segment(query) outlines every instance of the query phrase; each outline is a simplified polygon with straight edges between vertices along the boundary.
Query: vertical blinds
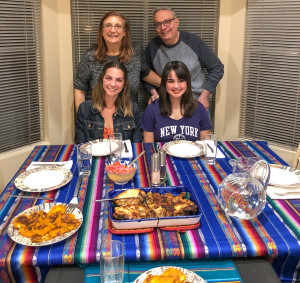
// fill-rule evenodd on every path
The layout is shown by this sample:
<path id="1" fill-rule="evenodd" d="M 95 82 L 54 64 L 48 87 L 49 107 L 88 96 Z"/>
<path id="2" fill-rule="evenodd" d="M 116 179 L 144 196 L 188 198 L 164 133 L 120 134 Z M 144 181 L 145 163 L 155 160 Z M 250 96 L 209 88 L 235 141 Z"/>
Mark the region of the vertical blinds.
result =
<path id="1" fill-rule="evenodd" d="M 16 0 L 7 0 L 5 1 L 0 1 L 0 21 L 1 25 L 0 34 L 0 137 L 0 153 L 36 142 L 40 141 L 43 137 L 42 102 L 41 50 L 41 15 L 40 0 L 34 0 L 20 1 Z"/>
<path id="2" fill-rule="evenodd" d="M 240 133 L 240 137 L 261 140 L 265 140 L 271 143 L 288 148 L 293 148 L 297 146 L 300 141 L 300 21 L 300 2 L 297 0 L 248 0 L 246 28 L 246 36 L 244 60 L 243 80 L 241 114 Z"/>
<path id="3" fill-rule="evenodd" d="M 140 42 L 145 47 L 152 38 L 157 35 L 153 23 L 153 12 L 157 6 L 169 6 L 174 9 L 180 21 L 180 25 L 179 29 L 185 30 L 199 35 L 212 49 L 215 53 L 217 50 L 218 26 L 219 10 L 219 0 L 203 1 L 205 0 L 168 1 L 148 0 L 124 1 L 106 0 L 108 1 L 90 0 L 71 0 L 72 22 L 73 50 L 73 62 L 74 74 L 76 74 L 76 68 L 83 54 L 96 40 L 98 26 L 101 19 L 104 14 L 109 11 L 116 10 L 127 16 L 130 21 L 131 29 L 131 37 L 133 42 Z M 143 93 L 141 96 L 140 107 L 150 98 Z"/>

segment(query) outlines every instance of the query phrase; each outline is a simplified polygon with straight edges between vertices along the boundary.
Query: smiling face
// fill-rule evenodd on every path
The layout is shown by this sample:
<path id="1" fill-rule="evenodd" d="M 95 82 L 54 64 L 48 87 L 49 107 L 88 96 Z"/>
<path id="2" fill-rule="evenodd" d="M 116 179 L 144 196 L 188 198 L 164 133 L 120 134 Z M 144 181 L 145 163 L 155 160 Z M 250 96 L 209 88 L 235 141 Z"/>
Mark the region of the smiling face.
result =
<path id="1" fill-rule="evenodd" d="M 171 70 L 169 74 L 168 73 L 168 78 L 166 84 L 166 90 L 169 95 L 170 95 L 170 99 L 181 99 L 182 95 L 187 91 L 187 83 L 185 80 L 178 78 L 174 70 Z"/>
<path id="2" fill-rule="evenodd" d="M 160 10 L 155 13 L 154 18 L 154 22 L 155 24 L 160 23 L 162 23 L 159 27 L 155 28 L 159 36 L 164 42 L 167 45 L 172 45 L 176 43 L 178 41 L 179 37 L 179 33 L 178 29 L 179 23 L 178 17 L 174 19 L 174 16 L 172 12 L 168 10 Z M 167 20 L 171 20 L 170 26 L 166 26 L 163 22 Z"/>
<path id="3" fill-rule="evenodd" d="M 103 78 L 103 87 L 105 94 L 106 97 L 116 98 L 123 89 L 124 85 L 124 74 L 122 70 L 114 67 L 110 67 L 112 68 L 108 68 Z"/>
<path id="4" fill-rule="evenodd" d="M 109 16 L 108 18 L 104 20 L 102 27 L 102 35 L 104 39 L 107 44 L 121 44 L 122 40 L 125 35 L 124 24 L 125 26 L 124 20 L 121 18 L 117 16 Z"/>

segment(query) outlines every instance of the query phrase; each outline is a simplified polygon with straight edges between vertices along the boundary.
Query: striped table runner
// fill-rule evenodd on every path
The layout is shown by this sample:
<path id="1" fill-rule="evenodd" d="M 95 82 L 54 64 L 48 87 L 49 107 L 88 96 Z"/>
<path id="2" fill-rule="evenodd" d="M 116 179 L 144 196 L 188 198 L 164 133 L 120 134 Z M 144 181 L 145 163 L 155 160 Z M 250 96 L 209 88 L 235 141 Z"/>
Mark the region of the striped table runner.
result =
<path id="1" fill-rule="evenodd" d="M 15 188 L 13 183 L 16 176 L 25 170 L 32 161 L 60 161 L 73 160 L 72 172 L 74 176 L 70 183 L 58 190 L 42 193 L 41 196 L 53 197 L 56 201 L 68 203 L 72 198 L 78 176 L 76 162 L 76 153 L 74 145 L 54 146 L 39 146 L 34 149 L 0 196 L 0 266 L 1 282 L 43 282 L 50 265 L 85 264 L 99 263 L 99 252 L 102 239 L 116 239 L 122 241 L 125 246 L 125 258 L 126 262 L 174 261 L 247 257 L 268 256 L 275 270 L 282 281 L 287 282 L 300 282 L 299 271 L 300 248 L 299 244 L 300 218 L 300 200 L 269 200 L 264 210 L 256 219 L 249 221 L 242 221 L 229 217 L 223 213 L 218 204 L 216 197 L 218 186 L 227 175 L 231 173 L 231 167 L 228 163 L 229 159 L 241 156 L 259 156 L 271 163 L 286 164 L 274 152 L 270 150 L 265 142 L 219 142 L 219 148 L 226 157 L 218 160 L 215 166 L 207 166 L 202 157 L 187 159 L 181 159 L 167 155 L 167 180 L 165 185 L 170 186 L 185 185 L 193 189 L 200 203 L 200 207 L 202 211 L 201 224 L 199 228 L 182 233 L 157 229 L 150 233 L 121 235 L 111 234 L 108 230 L 108 221 L 107 204 L 94 201 L 106 195 L 108 191 L 114 188 L 148 187 L 150 183 L 150 171 L 151 155 L 160 144 L 132 144 L 134 157 L 145 149 L 146 153 L 137 163 L 138 167 L 137 172 L 132 181 L 125 185 L 121 186 L 113 184 L 107 177 L 105 169 L 108 160 L 104 157 L 97 157 L 93 158 L 92 172 L 88 181 L 86 178 L 79 192 L 79 208 L 83 211 L 84 221 L 78 232 L 69 238 L 53 245 L 39 248 L 27 247 L 14 243 L 8 236 L 6 230 L 7 225 L 14 216 L 31 206 L 45 202 L 41 200 L 21 199 L 10 198 L 10 194 L 18 194 L 19 190 Z"/>

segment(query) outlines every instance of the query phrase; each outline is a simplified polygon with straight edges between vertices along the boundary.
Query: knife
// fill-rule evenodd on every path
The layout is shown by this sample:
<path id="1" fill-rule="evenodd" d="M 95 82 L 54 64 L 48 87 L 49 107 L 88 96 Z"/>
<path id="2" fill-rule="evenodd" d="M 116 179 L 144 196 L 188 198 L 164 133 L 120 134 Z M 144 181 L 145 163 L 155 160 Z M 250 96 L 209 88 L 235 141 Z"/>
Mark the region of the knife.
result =
<path id="1" fill-rule="evenodd" d="M 53 200 L 53 198 L 46 197 L 34 196 L 17 195 L 11 195 L 11 197 L 21 198 L 36 199 L 51 200 Z"/>
<path id="2" fill-rule="evenodd" d="M 129 151 L 127 145 L 127 144 L 124 140 L 125 153 L 128 153 Z"/>

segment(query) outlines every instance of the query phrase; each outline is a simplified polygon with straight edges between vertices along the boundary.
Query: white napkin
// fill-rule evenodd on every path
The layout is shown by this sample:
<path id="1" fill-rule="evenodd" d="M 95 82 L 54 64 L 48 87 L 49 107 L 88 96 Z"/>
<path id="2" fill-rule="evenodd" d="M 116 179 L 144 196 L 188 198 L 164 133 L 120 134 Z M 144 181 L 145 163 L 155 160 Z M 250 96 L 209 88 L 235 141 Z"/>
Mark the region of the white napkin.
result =
<path id="1" fill-rule="evenodd" d="M 225 158 L 225 156 L 218 147 L 217 149 L 216 158 Z M 197 143 L 203 145 L 203 148 L 205 146 L 204 143 L 204 141 L 196 141 Z"/>
<path id="2" fill-rule="evenodd" d="M 125 152 L 125 146 L 123 145 L 121 156 L 121 158 L 132 158 L 133 156 L 131 141 L 130 140 L 126 140 L 122 142 L 126 143 L 127 147 L 127 148 L 129 152 Z"/>
<path id="3" fill-rule="evenodd" d="M 47 165 L 63 165 L 62 167 L 66 168 L 67 169 L 71 170 L 73 163 L 73 161 L 71 160 L 67 161 L 61 162 L 33 162 L 28 166 L 26 170 L 28 170 L 39 167 L 43 166 L 44 164 Z"/>
<path id="4" fill-rule="evenodd" d="M 273 199 L 299 199 L 300 197 L 300 186 L 287 187 L 269 186 L 268 186 L 266 191 L 270 198 Z"/>

